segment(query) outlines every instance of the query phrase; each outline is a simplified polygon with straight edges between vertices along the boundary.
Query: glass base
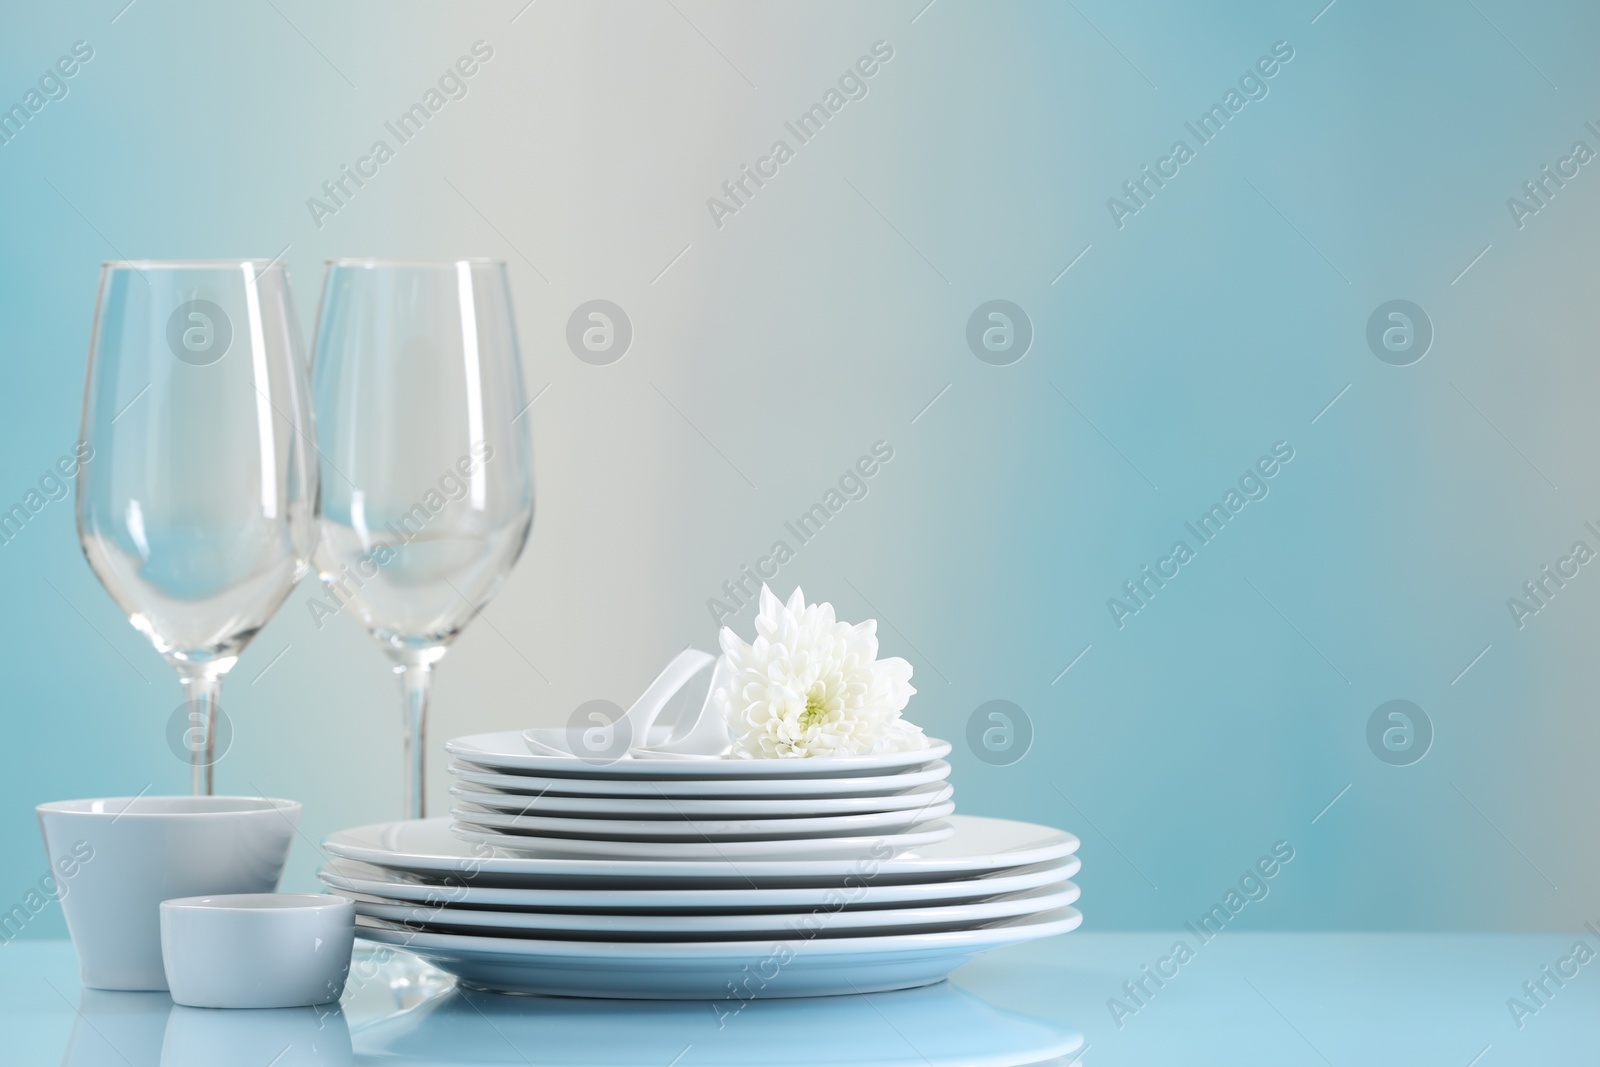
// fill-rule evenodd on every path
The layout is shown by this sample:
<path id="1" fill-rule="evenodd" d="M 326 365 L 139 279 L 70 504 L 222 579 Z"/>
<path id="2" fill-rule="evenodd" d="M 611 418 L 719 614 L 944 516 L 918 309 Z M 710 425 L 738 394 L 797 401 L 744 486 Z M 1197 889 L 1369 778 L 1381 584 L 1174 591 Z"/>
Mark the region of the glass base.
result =
<path id="1" fill-rule="evenodd" d="M 411 953 L 395 947 L 362 940 L 357 938 L 343 1000 L 347 1011 L 359 1004 L 375 1010 L 403 1011 L 455 987 L 454 978 Z"/>

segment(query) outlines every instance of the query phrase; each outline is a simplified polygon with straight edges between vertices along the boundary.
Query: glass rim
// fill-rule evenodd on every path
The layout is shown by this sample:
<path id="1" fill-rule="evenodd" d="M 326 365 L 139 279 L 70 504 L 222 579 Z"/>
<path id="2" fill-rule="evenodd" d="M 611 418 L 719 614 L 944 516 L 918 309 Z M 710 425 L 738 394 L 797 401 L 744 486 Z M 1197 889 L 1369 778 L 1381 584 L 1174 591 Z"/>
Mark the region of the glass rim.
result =
<path id="1" fill-rule="evenodd" d="M 118 269 L 147 270 L 164 269 L 236 269 L 249 265 L 268 269 L 284 265 L 281 259 L 244 258 L 238 259 L 123 259 L 102 261 L 102 269 Z"/>
<path id="2" fill-rule="evenodd" d="M 506 259 L 483 257 L 460 257 L 449 259 L 394 259 L 379 257 L 335 257 L 324 260 L 327 267 L 384 267 L 435 268 L 439 269 L 454 268 L 458 265 L 504 267 L 507 263 Z"/>

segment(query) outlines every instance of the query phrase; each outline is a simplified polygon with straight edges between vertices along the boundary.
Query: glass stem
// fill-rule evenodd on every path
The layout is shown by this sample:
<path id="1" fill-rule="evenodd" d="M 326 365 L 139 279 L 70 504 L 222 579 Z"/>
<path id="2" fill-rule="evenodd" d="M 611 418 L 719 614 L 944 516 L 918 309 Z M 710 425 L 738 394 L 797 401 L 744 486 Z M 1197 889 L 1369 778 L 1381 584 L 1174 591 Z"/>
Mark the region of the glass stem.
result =
<path id="1" fill-rule="evenodd" d="M 396 673 L 400 675 L 403 687 L 405 726 L 404 756 L 405 762 L 405 814 L 408 819 L 421 819 L 425 817 L 426 802 L 425 779 L 427 706 L 431 682 L 431 663 L 423 658 L 408 658 L 396 667 Z"/>
<path id="2" fill-rule="evenodd" d="M 180 673 L 180 680 L 185 694 L 187 725 L 182 737 L 184 747 L 189 751 L 191 760 L 192 793 L 198 796 L 209 796 L 214 794 L 213 770 L 216 759 L 215 747 L 217 720 L 223 674 L 213 671 L 203 670 L 192 673 Z"/>

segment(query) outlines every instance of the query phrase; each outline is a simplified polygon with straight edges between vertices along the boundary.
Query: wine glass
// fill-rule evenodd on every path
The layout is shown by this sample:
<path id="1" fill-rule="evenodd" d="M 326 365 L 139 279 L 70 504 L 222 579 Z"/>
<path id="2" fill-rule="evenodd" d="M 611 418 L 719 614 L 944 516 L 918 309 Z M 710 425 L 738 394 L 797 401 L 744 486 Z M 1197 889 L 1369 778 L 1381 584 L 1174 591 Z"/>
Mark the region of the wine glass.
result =
<path id="1" fill-rule="evenodd" d="M 215 729 L 222 679 L 309 568 L 317 512 L 318 470 L 309 457 L 309 394 L 287 272 L 276 261 L 108 261 L 102 268 L 85 391 L 76 510 L 80 543 L 89 564 L 120 608 L 177 671 L 186 697 L 194 793 L 212 794 Z"/>
<path id="2" fill-rule="evenodd" d="M 524 416 L 526 406 L 506 265 L 492 261 L 400 262 L 354 259 L 328 262 L 315 343 L 313 385 L 323 477 L 323 510 L 314 559 L 329 599 L 316 613 L 321 620 L 349 605 L 391 660 L 402 682 L 406 761 L 405 808 L 409 819 L 425 815 L 425 724 L 431 670 L 458 634 L 496 593 L 524 549 L 533 517 L 532 457 Z"/>

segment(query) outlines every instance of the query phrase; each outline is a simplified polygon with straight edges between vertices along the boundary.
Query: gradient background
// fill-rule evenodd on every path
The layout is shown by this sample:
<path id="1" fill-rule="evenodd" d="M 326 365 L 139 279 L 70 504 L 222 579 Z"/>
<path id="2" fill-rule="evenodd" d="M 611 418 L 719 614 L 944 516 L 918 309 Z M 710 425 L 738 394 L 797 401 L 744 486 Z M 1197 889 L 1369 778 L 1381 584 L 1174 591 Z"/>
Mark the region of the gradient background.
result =
<path id="1" fill-rule="evenodd" d="M 1505 202 L 1600 120 L 1599 9 L 1575 2 L 1305 3 L 703 3 L 314 4 L 99 0 L 12 8 L 0 37 L 0 103 L 8 106 L 79 39 L 96 55 L 0 155 L 0 298 L 6 389 L 0 428 L 0 504 L 10 507 L 75 440 L 99 262 L 110 257 L 285 257 L 308 337 L 327 256 L 495 257 L 509 261 L 530 392 L 539 499 L 532 540 L 510 583 L 442 663 L 434 695 L 432 805 L 445 807 L 442 740 L 463 733 L 561 722 L 586 699 L 628 702 L 681 646 L 716 648 L 708 601 L 879 439 L 895 457 L 775 580 L 856 619 L 879 617 L 885 650 L 915 664 L 914 720 L 954 743 L 960 809 L 1047 822 L 1081 835 L 1086 929 L 1173 928 L 1205 911 L 1277 840 L 1297 854 L 1240 922 L 1254 929 L 1544 930 L 1596 919 L 1594 643 L 1600 568 L 1588 567 L 1520 631 L 1505 602 L 1600 519 L 1592 398 L 1600 163 L 1590 165 L 1519 231 Z M 186 790 L 189 772 L 163 740 L 179 691 L 174 675 L 122 617 L 81 558 L 70 499 L 52 503 L 0 552 L 0 643 L 9 695 L 0 786 L 0 905 L 19 899 L 46 869 L 31 807 L 48 799 Z M 236 732 L 218 789 L 298 798 L 307 806 L 286 887 L 311 887 L 322 835 L 394 816 L 400 807 L 399 691 L 384 658 L 348 612 L 315 628 L 306 584 L 246 652 L 223 695 Z M 1278 440 L 1295 460 L 1124 629 L 1105 604 Z M 880 39 L 895 57 L 737 216 L 716 227 L 704 203 Z M 1122 230 L 1105 204 L 1279 40 L 1296 54 L 1254 101 Z M 305 203 L 481 38 L 494 58 L 341 212 L 315 226 Z M 1420 303 L 1436 330 L 1427 358 L 1404 368 L 1380 362 L 1364 340 L 1372 310 L 1396 297 Z M 979 361 L 963 337 L 972 309 L 997 297 L 1023 306 L 1036 334 L 1026 358 L 1002 368 Z M 1389 699 L 1415 700 L 1434 724 L 1433 749 L 1413 766 L 1387 766 L 1367 747 L 1367 718 Z M 619 363 L 588 366 L 564 342 L 567 316 L 596 297 L 625 307 L 636 337 Z M 1031 751 L 1006 767 L 982 762 L 964 741 L 973 710 L 995 698 L 1023 707 L 1035 732 Z M 64 933 L 52 909 L 27 934 Z"/>

